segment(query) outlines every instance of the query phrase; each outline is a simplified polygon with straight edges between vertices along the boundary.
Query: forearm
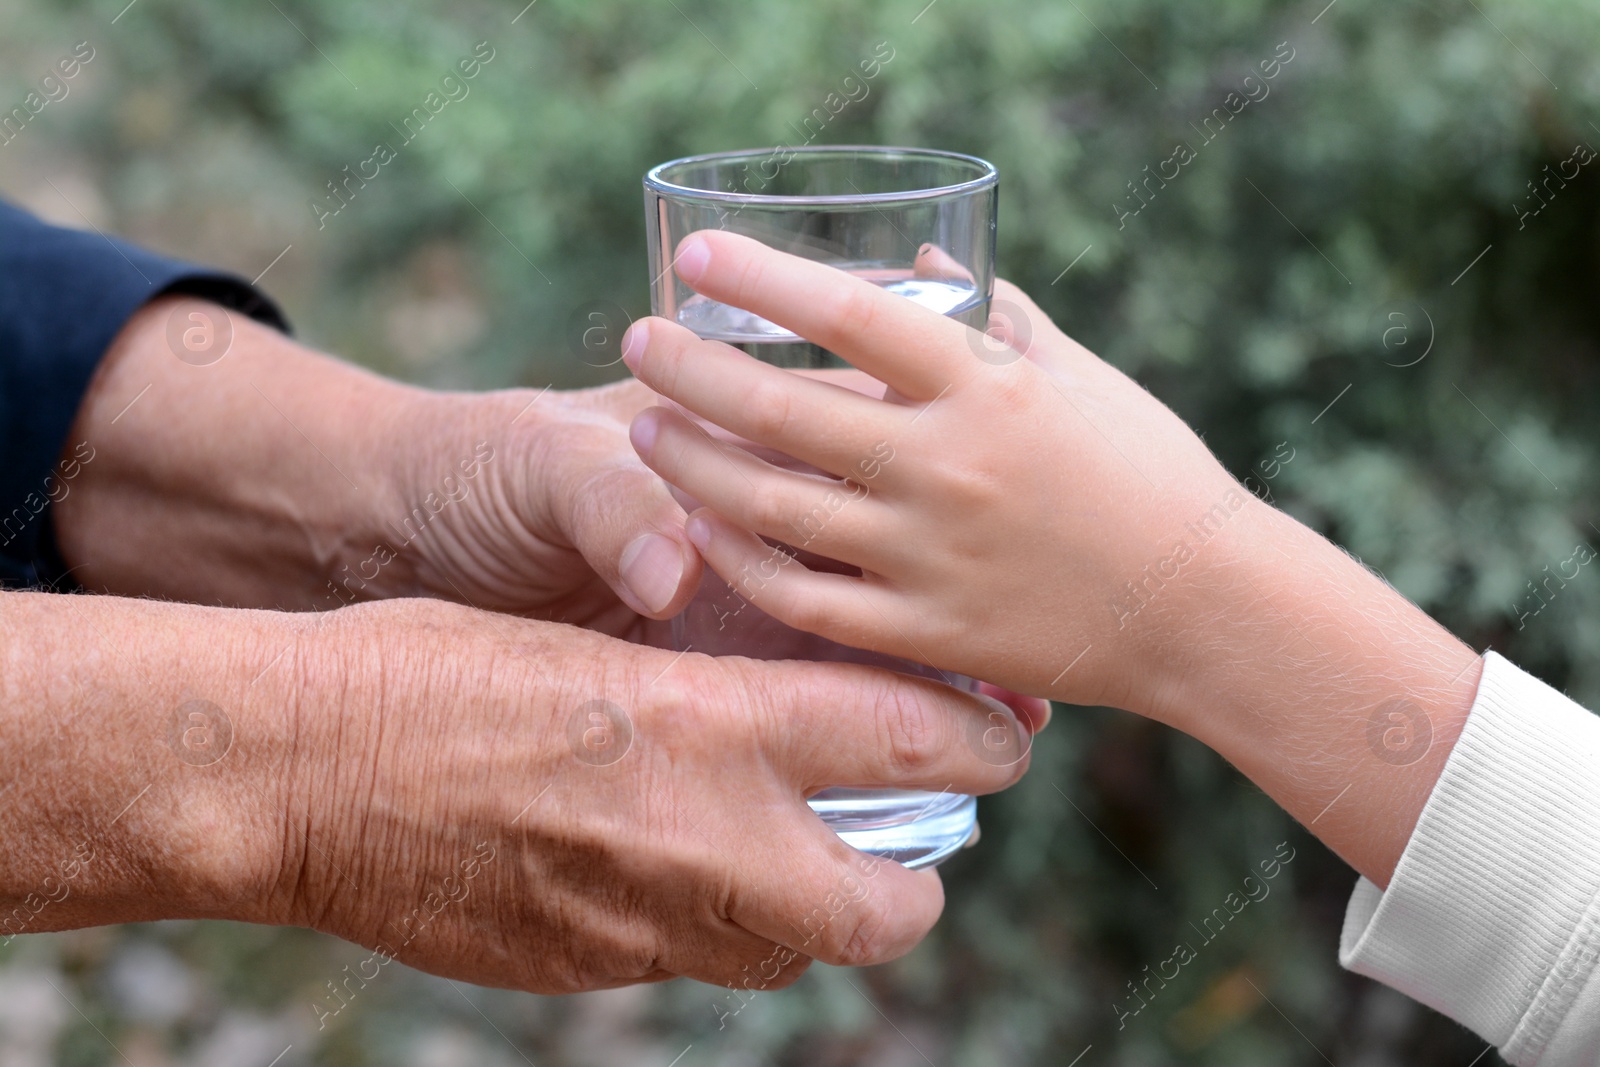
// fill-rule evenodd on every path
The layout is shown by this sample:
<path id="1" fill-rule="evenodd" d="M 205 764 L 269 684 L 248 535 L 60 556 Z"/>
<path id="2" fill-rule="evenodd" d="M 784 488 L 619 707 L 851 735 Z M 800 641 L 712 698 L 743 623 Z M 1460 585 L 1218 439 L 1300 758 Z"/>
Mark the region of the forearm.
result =
<path id="1" fill-rule="evenodd" d="M 301 608 L 336 605 L 326 586 L 343 562 L 365 558 L 380 535 L 373 517 L 393 511 L 394 469 L 410 408 L 422 393 L 310 351 L 268 327 L 194 298 L 156 299 L 131 318 L 108 351 L 75 420 L 64 455 L 93 458 L 81 464 L 54 508 L 61 553 L 78 581 L 90 589 L 232 605 Z"/>
<path id="2" fill-rule="evenodd" d="M 114 598 L 10 593 L 0 595 L 0 685 L 6 713 L 0 720 L 0 778 L 6 783 L 0 834 L 8 845 L 0 865 L 0 936 L 117 922 L 187 917 L 265 918 L 283 867 L 282 832 L 295 777 L 289 770 L 294 741 L 295 681 L 303 666 L 295 634 L 311 620 Z"/>
<path id="3" fill-rule="evenodd" d="M 1387 883 L 1473 704 L 1482 662 L 1470 648 L 1335 546 L 1283 513 L 1253 502 L 1237 534 L 1216 545 L 1215 555 L 1164 611 L 1169 622 L 1167 670 L 1147 712 L 1190 733 L 1223 755 L 1360 872 L 1382 887 Z"/>

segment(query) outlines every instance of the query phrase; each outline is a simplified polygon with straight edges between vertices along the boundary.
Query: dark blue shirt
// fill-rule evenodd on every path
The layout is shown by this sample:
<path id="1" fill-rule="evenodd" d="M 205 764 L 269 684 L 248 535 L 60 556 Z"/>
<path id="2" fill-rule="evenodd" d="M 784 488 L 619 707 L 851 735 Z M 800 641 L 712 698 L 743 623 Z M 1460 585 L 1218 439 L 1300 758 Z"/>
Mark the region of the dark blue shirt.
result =
<path id="1" fill-rule="evenodd" d="M 51 497 L 60 495 L 58 461 L 62 461 L 67 435 L 97 364 L 134 311 L 159 294 L 181 292 L 205 298 L 286 331 L 284 316 L 269 300 L 240 278 L 167 258 L 99 233 L 54 227 L 0 201 L 0 586 L 21 587 L 59 584 L 65 572 L 56 548 L 50 520 Z"/>

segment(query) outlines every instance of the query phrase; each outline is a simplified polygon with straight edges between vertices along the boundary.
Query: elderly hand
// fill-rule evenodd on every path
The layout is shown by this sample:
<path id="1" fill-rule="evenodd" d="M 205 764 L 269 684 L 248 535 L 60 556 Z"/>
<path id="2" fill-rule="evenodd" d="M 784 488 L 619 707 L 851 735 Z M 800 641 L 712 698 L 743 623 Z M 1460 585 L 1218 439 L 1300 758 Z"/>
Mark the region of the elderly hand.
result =
<path id="1" fill-rule="evenodd" d="M 247 318 L 192 297 L 157 298 L 129 320 L 100 366 L 69 437 L 67 455 L 90 456 L 63 485 L 54 512 L 58 541 L 75 579 L 92 590 L 232 605 L 324 610 L 363 600 L 423 594 L 642 638 L 644 620 L 668 618 L 688 600 L 699 577 L 699 559 L 682 534 L 683 511 L 627 445 L 626 425 L 654 397 L 635 382 L 575 392 L 512 390 L 481 394 L 433 392 L 396 383 L 317 353 Z M 192 338 L 210 339 L 195 352 L 186 347 Z"/>
<path id="2" fill-rule="evenodd" d="M 849 848 L 808 809 L 804 798 L 830 784 L 987 792 L 1011 785 L 1028 761 L 997 768 L 969 740 L 999 711 L 951 688 L 862 667 L 683 657 L 590 632 L 427 600 L 395 600 L 313 615 L 218 609 L 143 600 L 0 593 L 0 641 L 13 666 L 0 674 L 0 773 L 11 786 L 0 827 L 12 846 L 0 868 L 0 899 L 16 933 L 112 922 L 209 917 L 314 927 L 374 949 L 366 965 L 328 978 L 351 994 L 392 958 L 441 975 L 550 994 L 681 976 L 756 989 L 786 986 L 814 959 L 847 966 L 881 962 L 905 953 L 931 928 L 943 905 L 939 876 L 872 859 Z"/>

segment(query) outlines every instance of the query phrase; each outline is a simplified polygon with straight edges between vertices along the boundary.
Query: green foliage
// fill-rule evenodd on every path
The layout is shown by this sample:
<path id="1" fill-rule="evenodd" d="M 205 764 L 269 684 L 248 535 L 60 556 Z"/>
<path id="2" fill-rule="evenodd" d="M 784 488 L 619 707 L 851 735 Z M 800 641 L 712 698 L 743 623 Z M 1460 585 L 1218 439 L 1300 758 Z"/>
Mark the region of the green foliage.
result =
<path id="1" fill-rule="evenodd" d="M 1155 389 L 1243 476 L 1287 444 L 1295 457 L 1269 483 L 1280 505 L 1326 531 L 1476 646 L 1492 646 L 1600 706 L 1600 576 L 1584 571 L 1535 613 L 1528 585 L 1595 538 L 1597 269 L 1598 167 L 1586 167 L 1532 217 L 1529 187 L 1585 143 L 1600 147 L 1600 73 L 1591 58 L 1600 12 L 1578 0 L 1413 3 L 1142 0 L 902 0 L 877 6 L 833 0 L 539 0 L 514 23 L 521 1 L 212 3 L 143 0 L 111 24 L 105 0 L 30 8 L 1 0 L 0 88 L 5 106 L 78 39 L 100 50 L 80 89 L 0 153 L 6 194 L 72 220 L 41 177 L 66 176 L 97 192 L 99 224 L 253 276 L 291 245 L 264 280 L 311 340 L 393 374 L 453 388 L 602 381 L 565 340 L 574 310 L 604 298 L 641 315 L 648 306 L 639 178 L 649 165 L 678 155 L 796 140 L 797 124 L 882 40 L 895 50 L 867 98 L 834 118 L 824 139 L 956 148 L 995 160 L 1002 173 L 1000 266 L 1070 332 Z M 306 1035 L 296 1051 L 320 1062 L 385 1062 L 425 1034 L 455 1034 L 482 1059 L 515 1061 L 487 1018 L 539 1062 L 618 1063 L 643 1049 L 663 1063 L 693 1042 L 685 1062 L 914 1062 L 995 1063 L 1108 1063 L 1284 1064 L 1341 1061 L 1467 1063 L 1482 1045 L 1385 991 L 1339 974 L 1333 952 L 1348 873 L 1212 756 L 1189 742 L 1105 711 L 1062 709 L 1024 785 L 983 805 L 984 843 L 947 866 L 948 918 L 911 958 L 869 974 L 819 973 L 716 1029 L 712 990 L 681 983 L 647 994 L 555 1001 L 473 993 L 481 1015 L 443 984 L 407 975 L 355 1008 L 335 1039 Z M 205 927 L 122 933 L 162 941 L 217 984 L 216 1000 L 163 1031 L 161 1040 L 193 1049 L 226 1012 L 294 1012 L 304 1025 L 322 972 L 269 966 L 306 952 L 327 971 L 357 958 L 340 946 Z M 1284 839 L 1299 851 L 1274 888 L 1120 1031 L 1112 1003 Z M 479 41 L 495 56 L 409 145 L 393 130 Z M 382 141 L 398 156 L 320 228 L 312 203 Z M 1283 42 L 1294 56 L 1209 143 L 1196 130 Z M 11 949 L 13 959 L 72 966 L 84 947 L 67 937 Z M 118 950 L 102 941 L 77 972 L 82 996 L 109 1004 L 95 970 Z M 1132 193 L 1182 142 L 1196 154 L 1175 179 Z M 81 1026 L 62 1049 L 95 1060 L 105 1052 Z M 97 1020 L 113 1037 L 142 1031 L 105 1008 Z M 631 1038 L 588 1040 L 600 1012 Z"/>

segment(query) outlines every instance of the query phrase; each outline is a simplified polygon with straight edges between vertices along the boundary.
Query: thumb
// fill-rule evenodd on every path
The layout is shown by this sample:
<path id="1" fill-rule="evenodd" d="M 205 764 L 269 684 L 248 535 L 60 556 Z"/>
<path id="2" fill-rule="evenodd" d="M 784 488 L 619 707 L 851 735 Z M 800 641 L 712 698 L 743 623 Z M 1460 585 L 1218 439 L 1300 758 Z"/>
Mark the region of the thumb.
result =
<path id="1" fill-rule="evenodd" d="M 651 619 L 667 619 L 684 609 L 698 587 L 703 567 L 698 553 L 688 541 L 684 531 L 685 513 L 658 476 L 631 456 L 583 480 L 580 490 L 571 495 L 567 536 L 598 576 L 632 609 Z"/>

